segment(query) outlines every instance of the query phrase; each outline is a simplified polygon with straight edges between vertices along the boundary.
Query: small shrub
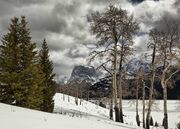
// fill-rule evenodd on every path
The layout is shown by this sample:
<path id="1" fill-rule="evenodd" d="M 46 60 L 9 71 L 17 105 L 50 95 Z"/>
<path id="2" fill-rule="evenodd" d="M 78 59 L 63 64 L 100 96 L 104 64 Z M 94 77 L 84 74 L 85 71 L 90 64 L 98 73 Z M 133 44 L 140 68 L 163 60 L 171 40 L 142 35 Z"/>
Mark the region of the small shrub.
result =
<path id="1" fill-rule="evenodd" d="M 159 126 L 156 120 L 155 125 L 155 127 L 158 127 Z"/>
<path id="2" fill-rule="evenodd" d="M 180 122 L 179 122 L 176 127 L 176 129 L 180 129 Z"/>
<path id="3" fill-rule="evenodd" d="M 99 106 L 106 108 L 106 105 L 101 102 L 100 101 Z"/>
<path id="4" fill-rule="evenodd" d="M 154 124 L 152 116 L 150 120 L 150 125 L 153 126 Z"/>

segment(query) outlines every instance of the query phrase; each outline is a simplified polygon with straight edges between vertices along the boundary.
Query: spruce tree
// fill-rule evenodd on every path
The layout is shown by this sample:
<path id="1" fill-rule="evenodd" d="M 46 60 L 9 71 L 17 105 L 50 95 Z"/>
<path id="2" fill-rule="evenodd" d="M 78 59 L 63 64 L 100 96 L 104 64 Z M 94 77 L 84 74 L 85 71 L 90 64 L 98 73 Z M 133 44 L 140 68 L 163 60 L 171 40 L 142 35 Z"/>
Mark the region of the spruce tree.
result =
<path id="1" fill-rule="evenodd" d="M 51 60 L 50 62 L 49 55 L 49 51 L 45 38 L 42 45 L 42 48 L 39 55 L 40 59 L 40 65 L 41 69 L 43 72 L 45 76 L 44 82 L 43 83 L 44 87 L 43 94 L 43 99 L 42 110 L 48 112 L 53 112 L 54 107 L 54 103 L 53 96 L 55 95 L 56 89 L 56 84 L 54 80 L 53 79 L 55 75 L 54 73 L 53 75 L 53 64 Z"/>
<path id="2" fill-rule="evenodd" d="M 9 33 L 6 34 L 3 39 L 2 42 L 0 54 L 1 62 L 0 60 L 0 64 L 1 94 L 1 101 L 7 103 L 29 108 L 36 109 L 40 110 L 40 109 L 42 102 L 43 97 L 42 94 L 43 88 L 42 83 L 44 79 L 44 75 L 41 71 L 38 63 L 37 52 L 36 50 L 35 52 L 36 44 L 31 42 L 30 32 L 28 28 L 27 29 L 27 24 L 26 20 L 24 16 L 22 16 L 20 21 L 18 18 L 16 18 L 12 19 L 12 23 L 10 26 Z"/>
<path id="3" fill-rule="evenodd" d="M 18 30 L 19 32 L 19 27 L 18 18 L 15 17 L 14 19 L 11 19 L 11 23 L 9 28 L 9 32 L 5 35 L 3 37 L 1 43 L 2 41 L 2 45 L 0 45 L 0 102 L 11 104 L 15 102 L 13 87 L 15 85 L 18 83 L 17 80 L 19 69 L 20 69 L 19 64 L 20 57 L 19 50 L 19 43 L 18 41 L 20 36 Z"/>
<path id="4" fill-rule="evenodd" d="M 20 104 L 19 102 L 16 103 L 22 106 L 34 109 L 40 109 L 42 102 L 43 97 L 42 95 L 43 85 L 42 87 L 43 78 L 43 74 L 40 70 L 38 63 L 37 51 L 35 50 L 36 46 L 34 42 L 33 44 L 31 41 L 30 32 L 28 28 L 27 27 L 27 23 L 25 19 L 25 17 L 21 17 L 20 26 L 20 31 L 19 29 L 20 37 L 19 41 L 20 43 L 20 65 L 21 71 L 19 80 L 21 83 L 21 88 L 25 89 L 24 90 L 23 95 L 24 93 L 24 100 L 20 100 Z M 17 92 L 15 92 L 18 94 L 21 94 Z"/>

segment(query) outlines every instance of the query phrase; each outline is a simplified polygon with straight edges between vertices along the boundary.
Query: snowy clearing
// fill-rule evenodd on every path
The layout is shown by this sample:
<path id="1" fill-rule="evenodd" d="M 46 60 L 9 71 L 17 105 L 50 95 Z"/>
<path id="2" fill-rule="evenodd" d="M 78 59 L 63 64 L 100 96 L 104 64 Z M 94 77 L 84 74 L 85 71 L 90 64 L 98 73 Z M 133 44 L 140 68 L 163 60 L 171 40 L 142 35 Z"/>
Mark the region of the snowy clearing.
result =
<path id="1" fill-rule="evenodd" d="M 17 107 L 4 104 L 0 103 L 0 113 L 1 129 L 85 129 L 83 128 L 90 129 L 138 129 L 138 128 L 130 126 L 109 121 L 109 122 L 99 119 L 98 121 L 94 119 L 85 119 L 78 117 L 71 117 L 67 115 L 63 115 L 47 113 L 33 110 Z"/>
<path id="2" fill-rule="evenodd" d="M 129 101 L 123 101 L 124 111 L 125 117 L 125 122 L 132 125 L 123 124 L 112 121 L 108 119 L 109 117 L 109 110 L 98 106 L 90 102 L 83 100 L 81 104 L 77 106 L 75 103 L 75 98 L 73 97 L 69 97 L 69 102 L 68 100 L 68 96 L 64 95 L 65 100 L 63 100 L 63 95 L 61 94 L 56 94 L 54 98 L 55 100 L 55 108 L 54 110 L 55 114 L 42 112 L 14 106 L 9 105 L 0 103 L 0 118 L 1 124 L 0 129 L 85 129 L 83 128 L 90 129 L 141 129 L 138 127 L 136 127 L 135 116 L 135 112 L 134 103 L 129 103 Z M 177 101 L 168 101 L 168 104 L 170 104 L 169 111 L 169 126 L 174 129 L 175 127 L 175 123 L 180 120 L 179 118 L 180 116 L 180 110 L 177 106 Z M 158 123 L 161 123 L 162 118 L 163 114 L 162 109 L 162 101 L 156 101 L 160 104 L 155 107 L 154 107 L 153 116 L 154 121 L 158 121 Z M 141 110 L 139 110 L 140 112 L 141 114 Z"/>
<path id="3" fill-rule="evenodd" d="M 55 108 L 54 112 L 62 114 L 67 114 L 71 116 L 84 117 L 89 119 L 91 119 L 89 118 L 98 120 L 101 119 L 110 121 L 109 120 L 109 109 L 106 109 L 99 106 L 90 102 L 88 102 L 84 100 L 83 99 L 80 106 L 79 102 L 80 104 L 80 99 L 78 99 L 78 107 L 75 103 L 75 98 L 70 96 L 68 101 L 68 95 L 65 95 L 57 93 L 54 98 L 55 100 Z M 180 101 L 170 100 L 168 102 L 169 128 L 171 129 L 175 129 L 176 125 L 180 120 L 180 103 L 179 105 Z M 123 112 L 125 116 L 124 117 L 124 122 L 127 124 L 136 126 L 137 125 L 135 119 L 136 112 L 135 111 L 135 100 L 123 100 Z M 153 105 L 152 110 L 152 115 L 154 123 L 157 121 L 157 123 L 161 126 L 163 118 L 163 101 L 161 100 L 156 100 Z M 143 102 L 139 101 L 139 111 L 140 119 L 142 122 L 142 103 Z M 64 100 L 63 98 L 64 96 Z"/>

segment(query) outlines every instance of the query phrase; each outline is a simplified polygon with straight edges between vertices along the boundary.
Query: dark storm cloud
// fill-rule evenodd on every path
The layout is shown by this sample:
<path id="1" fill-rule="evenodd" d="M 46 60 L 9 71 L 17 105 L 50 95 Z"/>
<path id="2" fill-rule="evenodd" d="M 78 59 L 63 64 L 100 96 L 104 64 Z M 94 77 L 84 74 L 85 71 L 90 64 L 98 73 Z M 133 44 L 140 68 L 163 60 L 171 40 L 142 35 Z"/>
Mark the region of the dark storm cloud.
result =
<path id="1" fill-rule="evenodd" d="M 45 37 L 48 44 L 50 51 L 50 57 L 53 61 L 54 65 L 54 70 L 57 74 L 62 75 L 69 75 L 74 65 L 85 64 L 85 58 L 87 57 L 90 50 L 88 47 L 94 47 L 95 39 L 90 33 L 89 25 L 86 20 L 86 15 L 92 12 L 106 8 L 110 3 L 115 4 L 119 7 L 126 9 L 136 17 L 141 24 L 141 29 L 144 33 L 148 33 L 149 29 L 155 26 L 161 26 L 157 22 L 166 14 L 170 19 L 174 19 L 179 16 L 177 14 L 171 15 L 176 10 L 180 12 L 179 4 L 180 5 L 179 0 L 165 0 L 154 2 L 155 1 L 146 0 L 137 4 L 133 4 L 127 0 L 0 0 L 0 37 L 7 32 L 11 17 L 25 15 L 28 20 L 33 42 L 37 43 L 39 49 L 43 40 Z M 145 47 L 144 42 L 146 42 L 148 38 L 146 34 L 144 35 L 140 35 L 135 38 L 135 46 L 140 53 L 144 51 Z M 173 6 L 170 5 L 173 4 Z M 140 47 L 143 46 L 143 48 Z"/>
<path id="2" fill-rule="evenodd" d="M 169 26 L 173 26 L 178 24 L 176 23 L 180 23 L 180 14 L 179 13 L 173 14 L 172 14 L 168 12 L 166 12 L 162 17 L 162 18 L 158 20 L 158 21 L 154 23 L 154 27 L 161 30 L 167 30 L 168 28 L 167 27 L 167 23 Z"/>
<path id="3" fill-rule="evenodd" d="M 130 2 L 135 3 L 140 3 L 144 1 L 145 0 L 129 0 Z"/>
<path id="4" fill-rule="evenodd" d="M 174 7 L 177 8 L 178 13 L 180 14 L 180 0 L 178 0 L 174 3 Z"/>
<path id="5" fill-rule="evenodd" d="M 59 17 L 56 15 L 52 13 L 49 14 L 36 16 L 31 18 L 30 24 L 31 23 L 36 23 L 32 25 L 31 29 L 34 30 L 48 31 L 56 33 L 60 33 L 67 27 L 67 23 L 65 19 L 61 17 Z"/>
<path id="6" fill-rule="evenodd" d="M 54 8 L 52 12 L 53 13 L 57 14 L 61 14 L 63 16 L 67 16 L 65 17 L 70 16 L 72 16 L 76 14 L 77 13 L 78 13 L 79 8 L 81 4 L 80 1 L 75 0 L 77 1 L 73 1 L 70 3 L 66 3 L 62 2 L 64 3 L 59 3 L 55 4 Z"/>
<path id="7" fill-rule="evenodd" d="M 46 0 L 1 0 L 2 2 L 7 3 L 10 5 L 17 6 L 17 7 L 26 6 L 34 4 L 42 4 L 48 1 Z"/>
<path id="8" fill-rule="evenodd" d="M 15 8 L 13 4 L 10 4 L 5 1 L 6 0 L 2 0 L 1 2 L 0 0 L 0 15 L 1 17 L 6 15 L 12 12 L 12 10 L 13 12 Z"/>
<path id="9" fill-rule="evenodd" d="M 16 11 L 15 9 L 20 7 L 33 5 L 42 4 L 46 3 L 48 0 L 0 0 L 0 15 L 3 16 L 9 14 L 10 14 L 15 11 Z"/>

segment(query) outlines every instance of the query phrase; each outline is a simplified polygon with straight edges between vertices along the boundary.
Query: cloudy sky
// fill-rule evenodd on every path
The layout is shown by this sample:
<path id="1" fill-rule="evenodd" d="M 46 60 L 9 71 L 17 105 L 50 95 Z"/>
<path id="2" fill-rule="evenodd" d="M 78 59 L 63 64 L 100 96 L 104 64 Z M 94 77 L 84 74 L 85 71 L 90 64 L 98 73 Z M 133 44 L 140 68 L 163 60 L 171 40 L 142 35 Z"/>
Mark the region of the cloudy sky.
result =
<path id="1" fill-rule="evenodd" d="M 13 16 L 19 17 L 23 15 L 28 19 L 29 25 L 33 42 L 36 42 L 38 47 L 40 47 L 43 39 L 46 38 L 50 51 L 50 57 L 54 64 L 54 70 L 57 75 L 64 76 L 69 76 L 72 70 L 75 65 L 86 64 L 86 59 L 91 49 L 92 44 L 96 43 L 96 40 L 89 30 L 89 25 L 86 19 L 87 14 L 89 14 L 94 11 L 100 11 L 107 7 L 109 3 L 115 4 L 119 7 L 128 10 L 129 13 L 133 14 L 140 24 L 140 27 L 143 34 L 135 37 L 135 45 L 134 45 L 137 49 L 138 53 L 142 53 L 145 49 L 145 43 L 147 43 L 147 39 L 148 37 L 146 33 L 154 26 L 160 26 L 161 21 L 164 16 L 168 17 L 170 19 L 175 19 L 179 21 L 180 17 L 180 0 L 140 0 L 0 0 L 0 38 L 7 33 L 10 20 Z"/>

